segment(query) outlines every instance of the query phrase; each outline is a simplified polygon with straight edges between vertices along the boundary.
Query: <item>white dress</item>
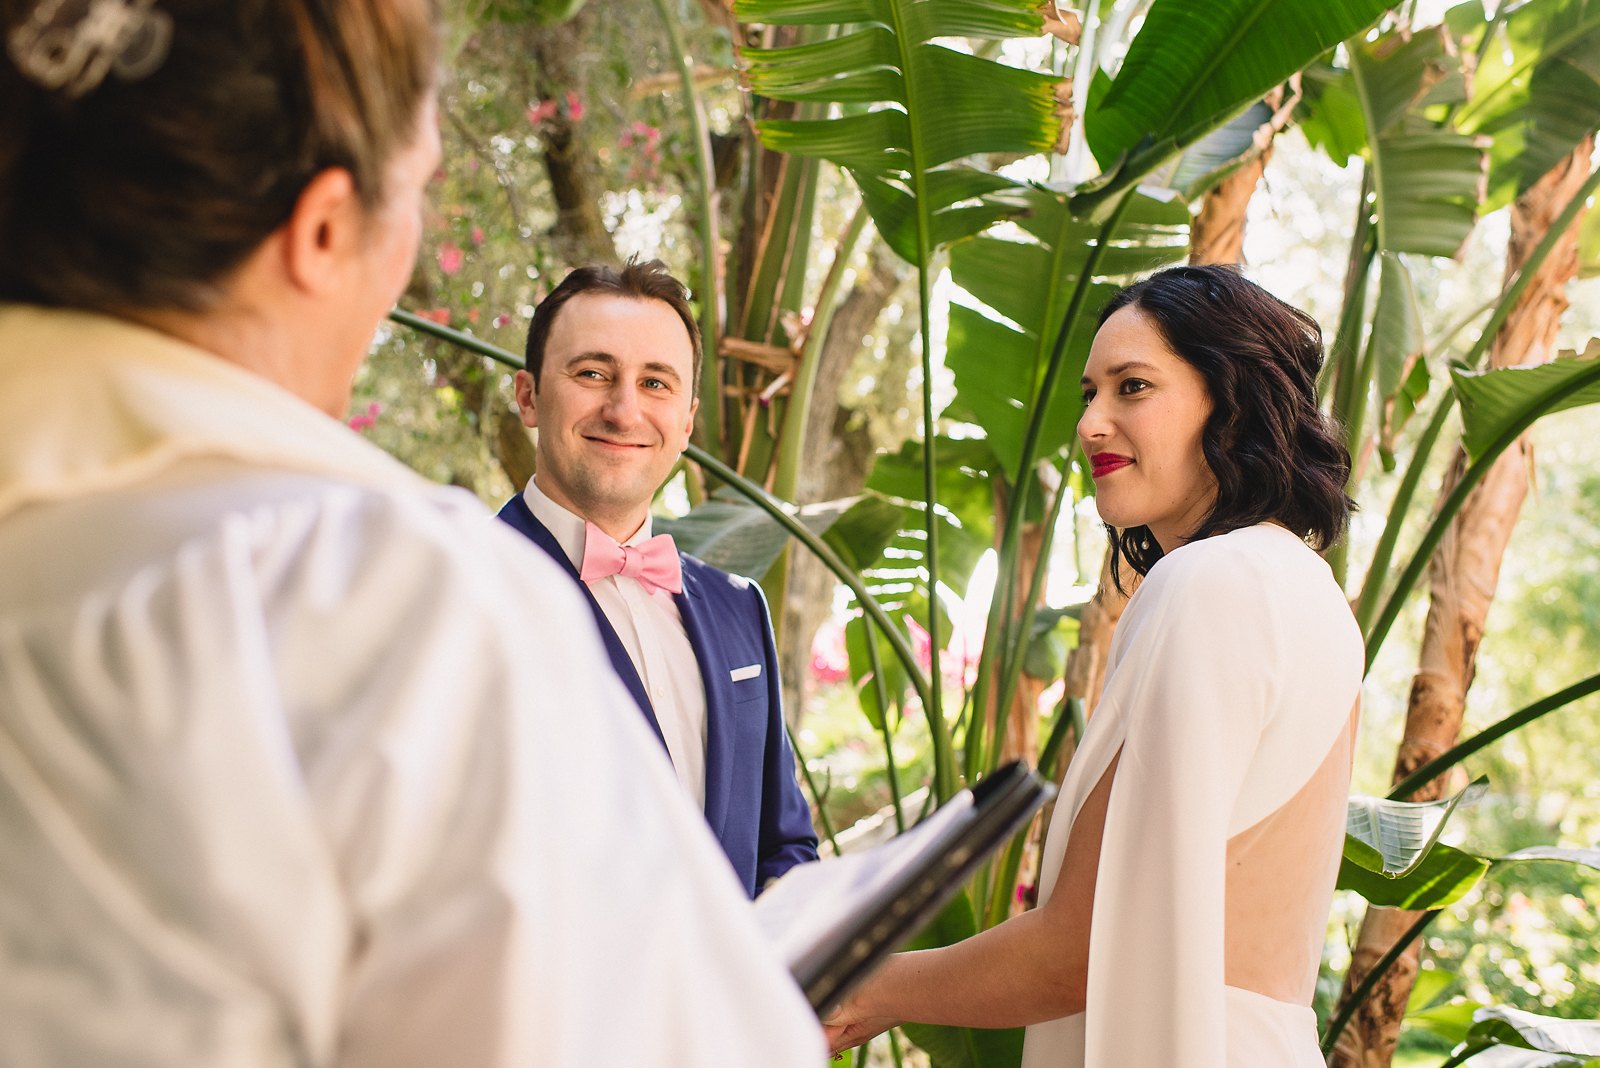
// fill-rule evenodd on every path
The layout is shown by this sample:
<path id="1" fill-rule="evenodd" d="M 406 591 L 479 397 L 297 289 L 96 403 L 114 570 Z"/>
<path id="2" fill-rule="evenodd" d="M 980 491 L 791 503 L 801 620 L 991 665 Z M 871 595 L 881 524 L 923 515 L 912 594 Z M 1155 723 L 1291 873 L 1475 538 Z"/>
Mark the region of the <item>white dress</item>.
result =
<path id="1" fill-rule="evenodd" d="M 1041 901 L 1049 899 L 1078 810 L 1114 761 L 1093 902 L 1085 1012 L 1027 1028 L 1024 1068 L 1109 1068 L 1149 1064 L 1190 1068 L 1321 1068 L 1311 1001 L 1341 849 L 1354 719 L 1364 660 L 1360 634 L 1327 565 L 1295 535 L 1277 525 L 1262 525 L 1183 545 L 1157 563 L 1130 600 L 1113 641 L 1104 692 L 1063 783 L 1044 850 Z"/>
<path id="2" fill-rule="evenodd" d="M 749 903 L 608 665 L 589 613 L 567 577 L 466 493 L 429 484 L 331 420 L 260 379 L 163 336 L 101 317 L 0 305 L 0 1063 L 12 1068 L 203 1065 L 210 1068 L 753 1064 L 814 1067 L 824 1050 L 816 1019 L 755 928 Z"/>

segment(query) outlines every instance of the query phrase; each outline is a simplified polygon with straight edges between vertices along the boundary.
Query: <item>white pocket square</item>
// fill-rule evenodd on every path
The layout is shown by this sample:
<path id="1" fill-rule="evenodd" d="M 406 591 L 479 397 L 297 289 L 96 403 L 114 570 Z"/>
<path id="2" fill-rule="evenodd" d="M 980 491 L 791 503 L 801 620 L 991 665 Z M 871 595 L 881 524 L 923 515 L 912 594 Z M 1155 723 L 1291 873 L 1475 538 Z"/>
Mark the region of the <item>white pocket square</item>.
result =
<path id="1" fill-rule="evenodd" d="M 741 667 L 730 669 L 730 681 L 736 682 L 759 677 L 762 671 L 761 663 L 757 663 Z"/>

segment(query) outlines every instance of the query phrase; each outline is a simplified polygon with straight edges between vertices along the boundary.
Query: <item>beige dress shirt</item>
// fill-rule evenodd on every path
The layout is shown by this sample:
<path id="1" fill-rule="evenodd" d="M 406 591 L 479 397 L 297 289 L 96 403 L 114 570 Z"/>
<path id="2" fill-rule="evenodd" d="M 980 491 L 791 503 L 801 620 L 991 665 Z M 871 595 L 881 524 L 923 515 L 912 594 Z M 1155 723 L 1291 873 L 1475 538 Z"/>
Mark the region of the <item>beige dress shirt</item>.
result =
<path id="1" fill-rule="evenodd" d="M 587 586 L 620 639 L 644 685 L 679 781 L 703 811 L 705 800 L 705 765 L 707 721 L 705 690 L 698 663 L 673 595 L 663 590 L 648 590 L 635 579 L 617 575 L 590 582 Z M 585 540 L 585 520 L 553 501 L 538 488 L 536 478 L 529 482 L 523 496 L 531 512 L 550 532 L 575 568 L 582 571 Z M 634 546 L 652 537 L 652 522 L 648 516 L 639 529 L 624 544 Z"/>

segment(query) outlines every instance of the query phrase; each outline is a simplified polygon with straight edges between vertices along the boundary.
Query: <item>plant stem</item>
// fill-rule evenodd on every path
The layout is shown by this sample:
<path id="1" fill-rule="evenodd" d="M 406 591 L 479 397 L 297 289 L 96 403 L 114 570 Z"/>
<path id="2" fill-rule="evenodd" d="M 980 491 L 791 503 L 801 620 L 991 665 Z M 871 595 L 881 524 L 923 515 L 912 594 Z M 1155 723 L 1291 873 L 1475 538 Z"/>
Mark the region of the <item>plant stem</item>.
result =
<path id="1" fill-rule="evenodd" d="M 1356 617 L 1359 626 L 1365 635 L 1378 604 L 1403 524 L 1433 449 L 1456 402 L 1456 396 L 1452 390 L 1442 396 L 1429 423 L 1415 445 L 1406 471 L 1397 489 L 1386 518 L 1386 522 L 1363 581 Z"/>
<path id="2" fill-rule="evenodd" d="M 843 291 L 843 278 L 866 230 L 870 217 L 864 204 L 858 207 L 836 248 L 834 260 L 819 292 L 803 351 L 791 385 L 786 409 L 773 492 L 778 498 L 789 500 L 795 499 L 806 425 L 828 330 Z"/>
<path id="3" fill-rule="evenodd" d="M 1470 466 L 1445 501 L 1386 602 L 1367 639 L 1367 664 L 1369 668 L 1405 600 L 1421 575 L 1447 527 L 1479 480 L 1486 474 L 1493 460 L 1553 404 L 1600 377 L 1591 370 L 1579 375 L 1570 388 L 1551 390 L 1533 405 Z M 1464 363 L 1470 367 L 1485 352 L 1547 257 L 1600 184 L 1600 166 L 1596 167 L 1570 200 L 1520 268 L 1514 281 L 1508 286 Z"/>
<path id="4" fill-rule="evenodd" d="M 718 364 L 719 334 L 722 312 L 722 293 L 718 281 L 718 199 L 710 137 L 703 104 L 678 23 L 666 0 L 653 0 L 669 42 L 669 47 L 679 75 L 689 120 L 699 188 L 698 227 L 701 249 L 699 299 L 703 357 L 699 387 L 702 395 L 712 398 L 713 403 L 706 404 L 699 428 L 702 442 L 721 442 L 721 414 L 719 402 L 720 372 Z"/>
<path id="5" fill-rule="evenodd" d="M 996 725 L 993 751 L 997 754 L 1002 751 L 1008 720 L 1008 710 L 1015 694 L 1031 639 L 1032 628 L 1048 569 L 1049 555 L 1064 502 L 1070 495 L 1070 484 L 1064 471 L 1043 527 L 1038 559 L 1016 625 L 1016 637 L 1011 646 L 1011 653 L 1000 680 L 996 710 Z"/>
<path id="6" fill-rule="evenodd" d="M 1600 672 L 1539 700 L 1506 717 L 1470 738 L 1464 740 L 1420 767 L 1396 785 L 1387 796 L 1392 800 L 1404 800 L 1441 773 L 1508 734 L 1545 715 L 1600 690 Z"/>
<path id="7" fill-rule="evenodd" d="M 1331 1021 L 1321 1044 L 1321 1049 L 1325 1057 L 1332 1050 L 1337 1039 L 1361 1004 L 1368 998 L 1378 982 L 1440 912 L 1436 910 L 1422 913 L 1418 919 L 1389 949 L 1340 1005 L 1335 1016 Z"/>
<path id="8" fill-rule="evenodd" d="M 883 674 L 876 636 L 871 622 L 864 617 L 863 621 L 868 657 L 879 708 L 878 726 L 883 739 L 886 774 L 891 793 L 897 833 L 904 833 L 906 828 L 902 808 L 902 799 L 893 747 L 893 737 L 888 725 L 890 698 Z"/>
<path id="9" fill-rule="evenodd" d="M 816 810 L 825 837 L 833 849 L 835 855 L 840 855 L 833 826 L 826 810 L 825 794 L 817 789 L 815 780 L 803 755 L 791 728 L 786 723 L 785 731 L 808 790 L 816 803 Z"/>
<path id="10" fill-rule="evenodd" d="M 941 803 L 956 791 L 949 730 L 943 718 L 940 655 L 939 555 L 936 472 L 936 427 L 933 400 L 931 316 L 931 261 L 933 247 L 925 154 L 915 121 L 911 123 L 909 142 L 910 157 L 909 177 L 915 210 L 921 344 L 924 500 L 926 541 L 925 554 L 927 576 L 930 695 L 924 706 L 934 750 L 934 792 Z M 889 4 L 891 28 L 899 56 L 901 72 L 906 72 L 909 93 L 910 74 L 917 66 L 912 49 L 920 47 L 911 27 L 905 24 L 906 11 L 898 4 Z"/>

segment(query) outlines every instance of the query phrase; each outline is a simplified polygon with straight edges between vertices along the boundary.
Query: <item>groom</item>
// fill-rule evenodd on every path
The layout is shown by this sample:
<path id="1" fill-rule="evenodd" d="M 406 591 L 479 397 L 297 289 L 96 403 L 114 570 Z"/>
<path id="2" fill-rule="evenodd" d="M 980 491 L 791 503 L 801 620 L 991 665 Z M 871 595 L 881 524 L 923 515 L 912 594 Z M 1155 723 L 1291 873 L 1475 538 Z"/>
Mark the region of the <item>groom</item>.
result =
<path id="1" fill-rule="evenodd" d="M 585 591 L 612 663 L 668 755 L 680 782 L 697 802 L 750 896 L 797 863 L 815 859 L 817 842 L 784 730 L 773 634 L 760 587 L 676 551 L 669 535 L 651 536 L 650 503 L 688 443 L 693 424 L 701 358 L 699 330 L 682 287 L 658 260 L 614 269 L 596 266 L 574 269 L 535 310 L 527 343 L 526 369 L 515 374 L 515 396 L 525 425 L 537 429 L 536 476 L 498 515 L 548 553 Z"/>

